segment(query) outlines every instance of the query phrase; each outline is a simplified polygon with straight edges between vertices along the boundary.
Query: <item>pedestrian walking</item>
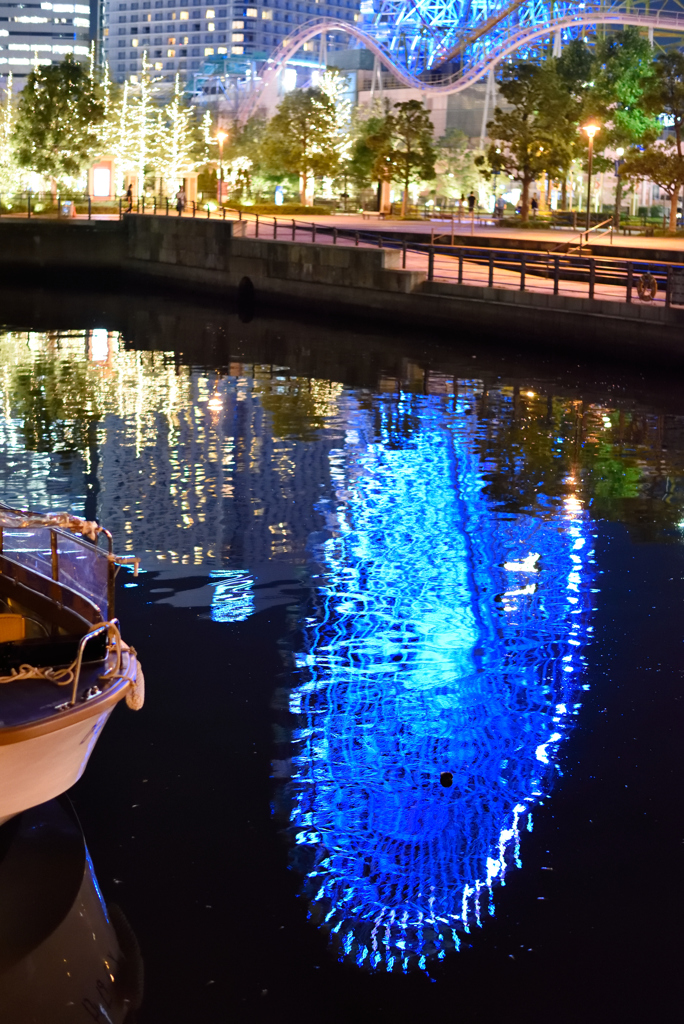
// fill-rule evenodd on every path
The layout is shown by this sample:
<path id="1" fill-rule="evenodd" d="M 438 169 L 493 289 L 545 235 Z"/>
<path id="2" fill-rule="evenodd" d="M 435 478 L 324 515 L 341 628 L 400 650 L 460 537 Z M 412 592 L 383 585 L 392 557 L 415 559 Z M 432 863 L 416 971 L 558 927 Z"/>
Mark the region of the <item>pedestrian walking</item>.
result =
<path id="1" fill-rule="evenodd" d="M 475 208 L 476 202 L 476 196 L 472 189 L 467 198 L 468 200 L 468 209 L 471 214 L 473 213 Z"/>
<path id="2" fill-rule="evenodd" d="M 539 204 L 538 199 L 536 195 L 534 195 L 531 200 L 532 215 L 535 220 L 539 208 Z"/>
<path id="3" fill-rule="evenodd" d="M 133 196 L 133 192 L 132 183 L 129 183 L 128 187 L 126 191 L 126 199 L 128 203 L 128 207 L 126 211 L 128 213 L 132 213 Z"/>
<path id="4" fill-rule="evenodd" d="M 498 219 L 502 220 L 504 215 L 505 209 L 505 200 L 501 194 L 497 199 L 495 203 L 495 214 Z"/>
<path id="5" fill-rule="evenodd" d="M 186 204 L 186 197 L 185 192 L 183 186 L 181 186 L 178 191 L 176 198 L 176 208 L 179 216 L 181 216 L 184 211 Z"/>

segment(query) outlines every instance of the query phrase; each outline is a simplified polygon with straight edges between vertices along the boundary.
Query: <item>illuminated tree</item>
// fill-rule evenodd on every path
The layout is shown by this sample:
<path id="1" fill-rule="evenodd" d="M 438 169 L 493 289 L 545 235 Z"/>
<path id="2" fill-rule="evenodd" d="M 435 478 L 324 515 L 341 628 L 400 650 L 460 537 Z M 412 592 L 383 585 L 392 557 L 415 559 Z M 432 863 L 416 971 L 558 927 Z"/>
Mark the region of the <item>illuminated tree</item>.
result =
<path id="1" fill-rule="evenodd" d="M 440 194 L 459 197 L 476 188 L 481 178 L 479 171 L 475 163 L 476 152 L 470 147 L 468 137 L 458 129 L 452 128 L 437 142 L 436 155 L 437 184 Z"/>
<path id="2" fill-rule="evenodd" d="M 19 165 L 60 182 L 71 182 L 80 176 L 99 149 L 98 126 L 103 122 L 104 110 L 101 89 L 88 73 L 88 69 L 68 54 L 60 64 L 36 66 L 30 74 L 20 98 L 15 131 L 17 161 Z"/>
<path id="3" fill-rule="evenodd" d="M 545 172 L 562 177 L 572 161 L 575 132 L 568 132 L 568 105 L 571 98 L 560 79 L 553 64 L 537 65 L 523 62 L 504 66 L 498 81 L 500 91 L 507 103 L 507 109 L 495 108 L 494 117 L 487 127 L 491 142 L 484 157 L 475 158 L 486 177 L 503 172 L 520 183 L 522 192 L 521 201 L 522 221 L 528 220 L 530 186 Z"/>
<path id="4" fill-rule="evenodd" d="M 196 167 L 200 140 L 200 135 L 195 117 L 194 110 L 183 103 L 179 74 L 177 74 L 172 99 L 166 106 L 157 110 L 157 142 L 151 157 L 156 172 L 163 181 L 167 192 L 175 192 L 182 182 L 183 171 Z M 206 129 L 203 124 L 201 145 L 206 146 Z"/>
<path id="5" fill-rule="evenodd" d="M 300 199 L 303 204 L 307 202 L 308 184 L 311 177 L 334 177 L 339 164 L 340 152 L 339 125 L 335 102 L 328 93 L 319 87 L 305 90 L 296 90 L 286 95 L 279 105 L 277 112 L 267 126 L 261 146 L 261 153 L 266 170 L 271 170 L 275 174 L 298 174 L 300 181 Z"/>
<path id="6" fill-rule="evenodd" d="M 684 55 L 674 51 L 659 56 L 655 62 L 653 75 L 649 80 L 642 99 L 644 109 L 652 114 L 663 115 L 665 124 L 673 130 L 665 139 L 652 142 L 640 152 L 633 152 L 625 162 L 622 173 L 629 180 L 651 180 L 661 187 L 670 197 L 670 231 L 674 231 L 676 227 L 678 198 L 684 181 L 684 157 L 683 144 L 684 114 Z"/>
<path id="7" fill-rule="evenodd" d="M 7 80 L 7 85 L 5 91 L 5 101 L 0 109 L 0 192 L 11 191 L 17 187 L 20 172 L 16 162 L 14 151 L 14 140 L 15 110 L 13 102 L 13 77 L 10 71 Z"/>
<path id="8" fill-rule="evenodd" d="M 407 209 L 409 187 L 412 182 L 434 180 L 436 152 L 433 143 L 434 128 L 427 110 L 421 101 L 410 100 L 394 104 L 394 112 L 388 113 L 379 125 L 376 133 L 367 137 L 366 142 L 376 155 L 373 167 L 374 175 L 378 180 L 395 181 L 401 185 L 403 192 L 403 214 Z"/>

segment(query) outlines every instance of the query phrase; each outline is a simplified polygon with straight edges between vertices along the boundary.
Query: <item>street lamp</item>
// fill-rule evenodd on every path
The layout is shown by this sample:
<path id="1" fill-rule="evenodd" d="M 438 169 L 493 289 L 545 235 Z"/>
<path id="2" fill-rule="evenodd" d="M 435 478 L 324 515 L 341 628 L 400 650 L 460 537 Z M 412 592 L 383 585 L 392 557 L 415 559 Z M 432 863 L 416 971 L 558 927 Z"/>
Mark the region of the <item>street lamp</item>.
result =
<path id="1" fill-rule="evenodd" d="M 591 212 L 590 208 L 591 192 L 592 161 L 593 159 L 593 138 L 600 129 L 600 125 L 590 123 L 582 127 L 582 130 L 586 132 L 589 140 L 588 173 L 586 227 L 587 233 L 590 229 L 590 218 Z"/>
<path id="2" fill-rule="evenodd" d="M 223 145 L 227 137 L 227 133 L 219 130 L 216 135 L 219 147 L 219 186 L 218 190 L 219 194 L 218 201 L 220 206 L 222 202 L 223 187 Z"/>

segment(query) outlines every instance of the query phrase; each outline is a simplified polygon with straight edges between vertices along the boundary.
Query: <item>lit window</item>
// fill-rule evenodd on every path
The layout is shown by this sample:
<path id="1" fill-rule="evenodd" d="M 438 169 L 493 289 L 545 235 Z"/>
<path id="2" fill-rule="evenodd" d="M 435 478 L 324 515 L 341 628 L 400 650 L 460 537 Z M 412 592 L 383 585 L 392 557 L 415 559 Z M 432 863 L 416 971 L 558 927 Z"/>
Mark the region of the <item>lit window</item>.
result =
<path id="1" fill-rule="evenodd" d="M 268 10 L 263 10 L 262 13 L 262 19 L 265 20 L 272 20 L 272 11 Z"/>
<path id="2" fill-rule="evenodd" d="M 232 28 L 235 29 L 244 29 L 244 22 L 242 21 L 233 21 L 232 24 Z"/>
<path id="3" fill-rule="evenodd" d="M 189 43 L 189 38 L 190 37 L 186 36 L 184 37 L 183 38 L 183 44 L 186 45 Z"/>
<path id="4" fill-rule="evenodd" d="M 256 8 L 247 8 L 245 11 L 245 16 L 249 18 L 255 18 L 259 15 Z"/>
<path id="5" fill-rule="evenodd" d="M 308 51 L 313 51 L 314 47 L 314 46 L 313 42 L 308 42 L 303 45 L 303 50 Z"/>
<path id="6" fill-rule="evenodd" d="M 171 58 L 175 57 L 176 53 L 175 49 L 168 49 L 167 52 L 167 58 Z"/>
<path id="7" fill-rule="evenodd" d="M 214 53 L 214 48 L 210 47 L 205 47 L 204 51 L 204 55 L 206 56 L 213 55 Z"/>
<path id="8" fill-rule="evenodd" d="M 171 15 L 171 20 L 176 20 L 176 12 L 173 12 Z"/>
<path id="9" fill-rule="evenodd" d="M 173 37 L 168 37 L 168 44 L 171 45 L 175 45 L 176 43 L 176 38 L 175 36 Z"/>
<path id="10" fill-rule="evenodd" d="M 217 52 L 219 54 L 227 54 L 227 48 L 225 47 L 218 47 Z"/>
<path id="11" fill-rule="evenodd" d="M 207 30 L 211 32 L 215 31 L 215 23 L 211 22 L 210 21 L 207 25 Z"/>
<path id="12" fill-rule="evenodd" d="M 240 55 L 244 53 L 244 47 L 242 46 L 234 46 L 236 45 L 232 46 L 231 53 L 234 55 Z"/>
<path id="13" fill-rule="evenodd" d="M 139 45 L 138 40 L 139 39 L 135 38 L 131 40 L 131 44 L 133 47 L 137 47 Z"/>
<path id="14" fill-rule="evenodd" d="M 163 63 L 161 62 L 156 62 L 154 65 L 154 69 L 158 71 L 163 69 Z"/>
<path id="15" fill-rule="evenodd" d="M 215 10 L 211 9 L 207 9 L 205 16 L 207 20 L 208 19 L 211 20 L 215 18 Z"/>
<path id="16" fill-rule="evenodd" d="M 233 33 L 232 36 L 232 42 L 243 42 L 244 40 L 244 35 L 241 33 Z"/>
<path id="17" fill-rule="evenodd" d="M 180 20 L 188 20 L 189 16 L 189 12 L 187 11 L 181 11 L 179 16 Z"/>

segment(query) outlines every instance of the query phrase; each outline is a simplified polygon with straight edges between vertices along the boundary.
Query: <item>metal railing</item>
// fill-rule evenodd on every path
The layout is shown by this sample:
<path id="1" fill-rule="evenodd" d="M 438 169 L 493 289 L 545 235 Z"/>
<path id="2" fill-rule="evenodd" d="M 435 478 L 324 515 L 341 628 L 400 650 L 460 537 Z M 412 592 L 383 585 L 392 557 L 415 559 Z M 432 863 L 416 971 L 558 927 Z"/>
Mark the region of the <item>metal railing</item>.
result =
<path id="1" fill-rule="evenodd" d="M 427 280 L 483 287 L 568 294 L 577 297 L 630 303 L 634 301 L 662 303 L 667 307 L 684 304 L 684 265 L 658 261 L 530 251 L 415 242 L 407 235 L 388 234 L 378 230 L 357 230 L 288 218 L 282 219 L 249 214 L 255 237 L 314 243 L 342 244 L 400 251 L 402 269 L 427 270 Z M 239 212 L 238 220 L 248 219 L 248 215 Z"/>
<path id="2" fill-rule="evenodd" d="M 191 201 L 179 212 L 170 198 L 142 197 L 131 204 L 131 212 L 154 216 L 178 215 L 211 219 L 246 221 L 254 238 L 400 250 L 402 268 L 426 272 L 427 280 L 479 287 L 566 294 L 578 297 L 631 303 L 637 299 L 642 302 L 684 305 L 684 265 L 645 259 L 621 259 L 569 252 L 502 249 L 440 242 L 431 231 L 431 242 L 416 242 L 407 234 L 391 233 L 374 228 L 366 230 L 297 219 L 250 213 L 225 207 L 215 211 L 209 205 Z M 612 222 L 611 217 L 589 229 L 596 232 Z M 122 217 L 129 211 L 120 198 L 118 216 Z"/>

